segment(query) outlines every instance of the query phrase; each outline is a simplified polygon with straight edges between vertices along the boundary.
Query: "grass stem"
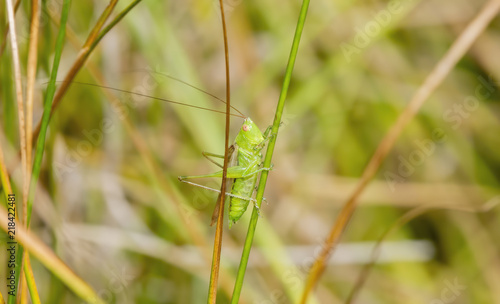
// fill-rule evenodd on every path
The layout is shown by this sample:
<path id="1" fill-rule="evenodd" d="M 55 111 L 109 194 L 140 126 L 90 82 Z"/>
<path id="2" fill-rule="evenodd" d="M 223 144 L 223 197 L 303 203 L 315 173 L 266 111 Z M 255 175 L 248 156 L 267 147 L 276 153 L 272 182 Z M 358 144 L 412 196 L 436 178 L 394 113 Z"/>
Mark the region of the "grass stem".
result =
<path id="1" fill-rule="evenodd" d="M 276 110 L 271 132 L 271 137 L 269 141 L 263 166 L 267 168 L 271 167 L 272 158 L 278 133 L 279 128 L 281 121 L 288 89 L 291 81 L 292 74 L 298 51 L 300 40 L 304 26 L 310 1 L 304 0 L 302 4 L 289 57 L 281 91 Z M 238 303 L 241 292 L 243 286 L 243 282 L 247 266 L 255 231 L 259 216 L 259 212 L 263 197 L 268 175 L 268 171 L 263 171 L 260 179 L 256 197 L 257 202 L 253 209 L 246 237 L 232 297 L 231 303 L 236 304 Z"/>
<path id="2" fill-rule="evenodd" d="M 210 280 L 208 298 L 207 302 L 210 304 L 215 304 L 216 302 L 219 273 L 223 231 L 225 196 L 227 184 L 227 171 L 229 163 L 229 143 L 230 121 L 230 113 L 231 109 L 230 98 L 230 80 L 229 57 L 228 41 L 223 0 L 219 0 L 223 33 L 225 61 L 226 94 L 225 133 L 225 143 L 223 169 L 221 191 L 217 204 L 219 204 L 219 213 L 217 219 L 216 229 L 214 241 Z"/>

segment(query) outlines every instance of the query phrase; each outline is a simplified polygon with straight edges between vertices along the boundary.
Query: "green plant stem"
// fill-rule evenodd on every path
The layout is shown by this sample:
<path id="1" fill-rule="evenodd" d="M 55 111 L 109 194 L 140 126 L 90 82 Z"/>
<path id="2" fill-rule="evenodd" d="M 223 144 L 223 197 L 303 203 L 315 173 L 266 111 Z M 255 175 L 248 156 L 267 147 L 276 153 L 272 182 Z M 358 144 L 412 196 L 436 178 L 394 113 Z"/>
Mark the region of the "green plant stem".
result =
<path id="1" fill-rule="evenodd" d="M 56 42 L 55 53 L 53 65 L 50 79 L 44 102 L 44 110 L 42 118 L 41 131 L 40 136 L 38 139 L 35 152 L 35 156 L 27 204 L 26 217 L 26 226 L 28 230 L 30 222 L 36 186 L 39 177 L 42 159 L 44 150 L 46 133 L 48 127 L 50 116 L 52 101 L 55 91 L 55 82 L 57 78 L 57 73 L 64 44 L 66 24 L 68 17 L 71 0 L 65 0 L 63 4 L 61 19 L 61 24 Z M 24 268 L 29 289 L 34 303 L 39 303 L 39 296 L 37 291 L 33 274 L 31 269 L 27 269 L 28 260 L 24 259 Z M 28 252 L 25 253 L 27 256 Z"/>
<path id="2" fill-rule="evenodd" d="M 24 263 L 23 267 L 25 276 L 31 299 L 33 304 L 41 304 L 40 297 L 37 288 L 35 280 L 30 261 L 28 252 L 26 250 L 24 257 Z"/>
<path id="3" fill-rule="evenodd" d="M 284 79 L 272 127 L 270 138 L 265 157 L 263 166 L 267 168 L 271 167 L 272 158 L 278 133 L 287 94 L 292 74 L 298 51 L 300 40 L 304 26 L 310 0 L 304 0 L 302 4 L 298 21 L 288 62 Z M 268 176 L 268 171 L 263 171 L 261 175 L 256 197 L 256 205 L 253 209 L 241 258 L 232 298 L 231 303 L 236 304 L 238 303 L 249 258 L 251 248 L 257 223 L 259 216 L 259 212 L 263 197 Z"/>
<path id="4" fill-rule="evenodd" d="M 50 118 L 51 112 L 52 101 L 54 97 L 58 69 L 64 45 L 67 19 L 68 18 L 71 0 L 65 0 L 63 4 L 60 26 L 56 42 L 55 53 L 52 70 L 44 101 L 44 111 L 42 116 L 42 120 L 40 132 L 37 143 L 35 152 L 35 156 L 32 174 L 28 202 L 27 227 L 29 227 L 33 202 L 35 193 L 36 185 L 39 177 L 44 150 L 46 134 Z"/>
<path id="5" fill-rule="evenodd" d="M 55 90 L 55 82 L 62 52 L 64 44 L 65 30 L 66 22 L 68 18 L 70 5 L 71 0 L 65 0 L 63 4 L 61 19 L 61 24 L 56 43 L 55 54 L 51 76 L 44 102 L 44 110 L 42 118 L 41 135 L 38 140 L 35 152 L 35 156 L 27 204 L 26 217 L 26 227 L 29 227 L 31 216 L 34 197 L 36 186 L 39 176 L 44 149 L 46 133 L 48 126 L 50 115 L 52 101 Z M 31 269 L 27 269 L 27 258 L 24 261 L 24 272 L 26 276 L 28 287 L 35 303 L 39 303 L 39 296 L 36 287 L 34 278 Z M 28 252 L 25 253 L 27 256 Z"/>

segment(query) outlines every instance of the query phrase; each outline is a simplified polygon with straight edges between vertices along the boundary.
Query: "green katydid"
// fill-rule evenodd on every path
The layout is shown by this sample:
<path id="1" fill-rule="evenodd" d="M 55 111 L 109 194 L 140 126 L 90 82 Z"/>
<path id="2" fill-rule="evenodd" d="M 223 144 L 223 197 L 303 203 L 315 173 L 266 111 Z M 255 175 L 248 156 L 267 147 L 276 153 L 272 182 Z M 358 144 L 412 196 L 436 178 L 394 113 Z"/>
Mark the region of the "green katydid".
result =
<path id="1" fill-rule="evenodd" d="M 251 197 L 255 189 L 258 173 L 264 170 L 270 170 L 270 168 L 261 168 L 262 160 L 262 156 L 261 152 L 268 138 L 271 129 L 269 128 L 262 134 L 258 127 L 250 118 L 246 118 L 233 144 L 230 148 L 229 162 L 229 166 L 227 170 L 227 178 L 229 183 L 226 189 L 231 188 L 231 192 L 225 194 L 230 197 L 229 210 L 229 228 L 240 219 L 246 210 L 250 201 L 255 201 Z M 179 176 L 180 181 L 220 193 L 219 190 L 206 187 L 186 180 L 187 179 L 211 177 L 222 177 L 222 170 L 211 174 L 191 176 Z M 224 156 L 211 153 L 203 153 L 210 161 L 221 167 L 223 166 L 208 157 L 224 158 Z M 218 209 L 219 204 L 216 205 L 212 218 L 212 225 L 217 219 L 219 210 Z"/>
<path id="2" fill-rule="evenodd" d="M 268 139 L 271 128 L 269 126 L 263 134 L 258 127 L 250 118 L 246 117 L 239 111 L 235 107 L 231 107 L 241 115 L 230 114 L 245 119 L 241 128 L 229 150 L 229 166 L 227 172 L 227 184 L 226 188 L 232 192 L 226 192 L 226 196 L 230 196 L 229 207 L 229 228 L 239 220 L 246 210 L 250 202 L 256 202 L 252 197 L 256 184 L 258 173 L 264 170 L 270 170 L 270 168 L 261 168 L 262 160 L 262 156 L 261 151 L 264 147 Z M 219 113 L 225 112 L 200 107 L 180 102 L 110 87 L 95 84 L 73 81 L 72 83 L 84 85 L 93 86 L 153 99 Z M 201 185 L 187 180 L 195 178 L 222 177 L 222 170 L 211 174 L 191 176 L 179 176 L 180 181 L 186 183 L 212 191 L 220 193 L 220 190 Z M 167 77 L 200 91 L 224 103 L 224 101 L 212 94 L 181 80 L 166 74 L 149 71 L 152 73 Z M 212 153 L 202 152 L 203 156 L 213 163 L 222 168 L 222 166 L 210 157 L 222 158 L 225 156 Z M 219 205 L 217 202 L 212 217 L 211 225 L 213 225 L 217 219 L 219 210 Z"/>

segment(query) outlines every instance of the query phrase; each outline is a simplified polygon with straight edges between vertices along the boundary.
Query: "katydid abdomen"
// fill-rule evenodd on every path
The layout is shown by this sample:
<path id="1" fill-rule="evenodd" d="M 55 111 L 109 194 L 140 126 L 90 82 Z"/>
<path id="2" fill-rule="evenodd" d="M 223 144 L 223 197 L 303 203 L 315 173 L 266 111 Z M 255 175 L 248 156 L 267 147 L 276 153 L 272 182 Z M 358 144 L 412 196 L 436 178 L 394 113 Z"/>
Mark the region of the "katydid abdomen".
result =
<path id="1" fill-rule="evenodd" d="M 246 167 L 248 173 L 258 171 L 262 157 L 260 151 L 247 151 L 243 148 L 239 146 L 238 153 L 238 166 Z M 247 177 L 235 179 L 231 191 L 232 194 L 242 197 L 251 198 L 255 188 L 257 179 L 257 174 L 254 174 Z M 229 217 L 230 225 L 239 220 L 246 210 L 250 201 L 238 198 L 239 197 L 231 197 L 229 205 Z"/>

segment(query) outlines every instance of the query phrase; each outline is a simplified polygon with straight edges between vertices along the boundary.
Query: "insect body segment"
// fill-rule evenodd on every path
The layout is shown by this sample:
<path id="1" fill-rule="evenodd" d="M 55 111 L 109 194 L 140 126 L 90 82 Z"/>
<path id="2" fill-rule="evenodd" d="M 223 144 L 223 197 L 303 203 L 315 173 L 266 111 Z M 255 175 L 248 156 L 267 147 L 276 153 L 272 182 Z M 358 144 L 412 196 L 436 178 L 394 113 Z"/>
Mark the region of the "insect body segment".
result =
<path id="1" fill-rule="evenodd" d="M 237 156 L 238 166 L 246 168 L 245 173 L 251 175 L 235 179 L 232 188 L 231 193 L 243 197 L 251 197 L 255 187 L 257 179 L 257 175 L 262 159 L 261 149 L 260 145 L 264 142 L 264 138 L 256 125 L 248 118 L 243 125 L 241 130 L 236 138 L 235 143 L 238 147 L 238 154 Z M 231 197 L 229 207 L 229 227 L 238 220 L 239 220 L 248 207 L 249 201 L 240 199 L 236 197 Z"/>
<path id="2" fill-rule="evenodd" d="M 262 161 L 262 156 L 261 152 L 266 141 L 267 131 L 264 136 L 255 124 L 250 118 L 246 118 L 230 150 L 230 161 L 231 165 L 227 170 L 227 178 L 233 181 L 232 187 L 228 187 L 227 189 L 231 188 L 229 207 L 229 228 L 239 220 L 246 210 L 250 201 L 256 185 L 258 173 L 264 170 L 269 170 L 269 168 L 260 168 Z M 185 183 L 185 179 L 207 177 L 222 177 L 222 171 L 211 174 L 192 176 L 182 176 L 178 178 Z M 218 210 L 216 208 L 213 219 L 218 216 Z M 214 157 L 216 155 L 206 153 Z"/>

